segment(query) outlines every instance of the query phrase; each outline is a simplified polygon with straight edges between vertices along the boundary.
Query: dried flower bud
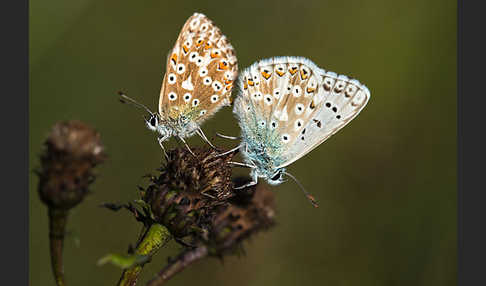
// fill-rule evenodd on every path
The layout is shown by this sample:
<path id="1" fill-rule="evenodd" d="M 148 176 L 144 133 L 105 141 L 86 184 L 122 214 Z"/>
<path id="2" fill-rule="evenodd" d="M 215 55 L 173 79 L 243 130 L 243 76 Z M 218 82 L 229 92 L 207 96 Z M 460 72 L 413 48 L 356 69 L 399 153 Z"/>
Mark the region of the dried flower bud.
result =
<path id="1" fill-rule="evenodd" d="M 45 143 L 46 147 L 45 151 L 41 156 L 41 168 L 38 172 L 40 178 L 39 189 L 40 199 L 50 207 L 61 209 L 69 209 L 81 202 L 87 192 L 89 184 L 93 182 L 95 177 L 92 170 L 94 166 L 104 161 L 105 157 L 104 148 L 101 142 L 99 133 L 84 123 L 79 121 L 67 121 L 55 124 Z"/>
<path id="2" fill-rule="evenodd" d="M 223 203 L 233 195 L 233 187 L 231 179 L 232 168 L 228 163 L 235 153 L 217 157 L 218 151 L 199 148 L 192 148 L 194 155 L 185 148 L 172 150 L 168 153 L 169 159 L 160 176 L 153 179 L 151 184 L 144 193 L 144 201 L 149 204 L 156 221 L 166 226 L 176 238 L 181 238 L 200 229 L 198 222 L 213 206 Z"/>

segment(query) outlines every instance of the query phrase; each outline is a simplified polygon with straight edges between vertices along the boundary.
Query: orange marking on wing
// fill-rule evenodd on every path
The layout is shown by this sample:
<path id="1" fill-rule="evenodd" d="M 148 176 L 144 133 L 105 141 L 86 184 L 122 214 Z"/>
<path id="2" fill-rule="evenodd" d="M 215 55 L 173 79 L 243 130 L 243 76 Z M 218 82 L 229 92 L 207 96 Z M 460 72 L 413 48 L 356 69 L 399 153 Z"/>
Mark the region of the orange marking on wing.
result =
<path id="1" fill-rule="evenodd" d="M 267 73 L 264 71 L 261 72 L 262 76 L 266 79 L 269 79 L 271 75 L 272 74 Z"/>
<path id="2" fill-rule="evenodd" d="M 210 54 L 211 58 L 219 57 L 220 55 L 217 54 L 213 52 Z"/>
<path id="3" fill-rule="evenodd" d="M 248 79 L 248 81 L 247 79 L 248 85 L 253 86 L 254 86 L 254 82 L 252 80 Z"/>
<path id="4" fill-rule="evenodd" d="M 232 84 L 230 84 L 226 86 L 226 90 L 228 91 L 231 90 L 232 86 Z"/>
<path id="5" fill-rule="evenodd" d="M 315 91 L 315 88 L 307 88 L 307 93 L 311 93 Z"/>
<path id="6" fill-rule="evenodd" d="M 201 39 L 199 40 L 198 41 L 196 44 L 197 47 L 199 47 L 204 44 L 204 40 Z"/>
<path id="7" fill-rule="evenodd" d="M 228 63 L 224 61 L 219 62 L 219 66 L 218 64 L 219 69 L 224 70 L 228 69 Z"/>
<path id="8" fill-rule="evenodd" d="M 310 105 L 310 108 L 313 109 L 317 106 L 315 104 L 313 100 Z"/>
<path id="9" fill-rule="evenodd" d="M 297 67 L 293 67 L 289 69 L 289 71 L 293 76 L 297 71 Z"/>
<path id="10" fill-rule="evenodd" d="M 284 72 L 279 71 L 277 70 L 276 72 L 280 77 L 284 75 Z"/>
<path id="11" fill-rule="evenodd" d="M 171 59 L 172 62 L 175 66 L 177 62 L 177 54 L 173 53 L 175 54 L 172 54 Z"/>
<path id="12" fill-rule="evenodd" d="M 308 78 L 308 74 L 304 73 L 304 69 L 303 71 L 302 69 L 300 75 L 301 73 L 301 79 L 304 80 Z"/>
<path id="13" fill-rule="evenodd" d="M 206 50 L 211 48 L 212 47 L 211 43 L 207 42 L 206 43 L 204 49 Z"/>
<path id="14" fill-rule="evenodd" d="M 248 87 L 248 86 L 245 82 L 243 86 L 244 88 L 245 91 Z"/>
<path id="15" fill-rule="evenodd" d="M 189 50 L 189 48 L 185 45 L 183 45 L 183 50 L 185 54 L 187 54 Z"/>

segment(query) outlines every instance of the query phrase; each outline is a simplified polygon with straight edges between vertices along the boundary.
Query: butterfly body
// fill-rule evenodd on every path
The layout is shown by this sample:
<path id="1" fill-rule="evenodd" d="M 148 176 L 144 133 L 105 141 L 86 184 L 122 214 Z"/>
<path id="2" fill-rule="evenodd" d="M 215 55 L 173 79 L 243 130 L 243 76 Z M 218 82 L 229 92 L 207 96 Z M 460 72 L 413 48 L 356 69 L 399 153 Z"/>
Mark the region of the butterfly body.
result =
<path id="1" fill-rule="evenodd" d="M 251 112 L 250 121 L 242 127 L 242 138 L 244 138 L 244 142 L 240 150 L 247 164 L 254 166 L 251 175 L 254 181 L 258 178 L 265 178 L 270 184 L 274 185 L 280 182 L 278 174 L 286 170 L 282 168 L 278 168 L 279 165 L 284 162 L 284 158 L 282 156 L 282 146 L 277 133 L 273 130 L 262 128 L 258 123 L 265 118 L 255 116 L 255 112 Z"/>
<path id="2" fill-rule="evenodd" d="M 252 168 L 251 174 L 253 178 L 252 184 L 256 182 L 258 178 L 263 178 L 269 183 L 275 185 L 282 182 L 286 167 L 308 153 L 351 121 L 362 109 L 366 104 L 370 96 L 369 90 L 362 84 L 345 76 L 323 70 L 306 58 L 296 57 L 277 57 L 257 62 L 241 73 L 237 83 L 241 90 L 236 99 L 233 111 L 237 117 L 241 130 L 241 139 L 240 150 L 248 166 Z"/>

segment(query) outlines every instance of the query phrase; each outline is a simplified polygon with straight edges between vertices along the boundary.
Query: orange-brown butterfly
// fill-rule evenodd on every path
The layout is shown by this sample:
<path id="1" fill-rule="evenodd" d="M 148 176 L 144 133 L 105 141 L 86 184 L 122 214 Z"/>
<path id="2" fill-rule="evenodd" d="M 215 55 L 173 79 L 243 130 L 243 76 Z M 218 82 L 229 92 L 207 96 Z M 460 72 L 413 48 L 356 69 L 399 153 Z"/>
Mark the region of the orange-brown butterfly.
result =
<path id="1" fill-rule="evenodd" d="M 165 153 L 162 143 L 172 137 L 177 137 L 187 146 L 184 138 L 189 137 L 196 133 L 202 137 L 209 145 L 213 146 L 201 130 L 200 125 L 208 118 L 215 114 L 221 107 L 230 105 L 233 82 L 237 75 L 237 60 L 232 46 L 214 23 L 203 14 L 195 13 L 185 23 L 173 48 L 169 53 L 166 66 L 166 71 L 162 84 L 159 101 L 159 108 L 158 113 L 150 111 L 150 109 L 121 93 L 122 98 L 144 109 L 149 113 L 149 117 L 145 118 L 146 124 L 149 129 L 158 133 L 158 141 Z"/>

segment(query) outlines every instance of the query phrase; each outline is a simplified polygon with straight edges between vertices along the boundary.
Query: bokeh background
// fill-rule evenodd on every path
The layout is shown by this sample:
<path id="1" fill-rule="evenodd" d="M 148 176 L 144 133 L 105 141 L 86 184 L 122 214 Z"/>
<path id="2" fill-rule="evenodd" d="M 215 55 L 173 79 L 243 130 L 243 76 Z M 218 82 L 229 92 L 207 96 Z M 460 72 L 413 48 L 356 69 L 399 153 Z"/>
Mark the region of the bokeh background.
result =
<path id="1" fill-rule="evenodd" d="M 159 1 L 31 0 L 30 5 L 30 169 L 37 167 L 43 140 L 53 124 L 59 120 L 80 119 L 92 125 L 100 131 L 110 157 L 98 170 L 100 175 L 85 202 L 72 211 L 68 227 L 71 234 L 65 243 L 65 268 L 69 285 L 115 285 L 121 271 L 110 265 L 96 267 L 96 260 L 108 252 L 125 252 L 129 243 L 134 243 L 141 226 L 126 212 L 113 213 L 97 206 L 103 201 L 124 202 L 137 198 L 136 185 L 147 185 L 141 176 L 154 170 L 162 161 L 161 151 L 152 133 L 144 127 L 139 110 L 120 104 L 115 91 L 122 90 L 156 110 L 166 57 L 186 19 L 196 11 L 206 14 L 221 28 L 235 47 L 241 70 L 260 58 L 285 55 L 306 56 L 325 69 L 355 77 L 368 86 L 372 95 L 369 104 L 355 120 L 289 169 L 319 201 L 320 209 L 313 208 L 292 181 L 276 187 L 279 225 L 269 232 L 259 234 L 246 244 L 246 256 L 229 257 L 222 262 L 208 258 L 173 278 L 171 285 L 455 285 L 457 276 L 456 161 L 456 0 L 371 1 Z M 54 285 L 49 262 L 46 207 L 39 202 L 36 190 L 37 178 L 32 172 L 30 181 L 30 285 Z M 225 108 L 202 127 L 211 138 L 217 132 L 236 135 L 239 131 L 230 108 Z M 145 282 L 167 262 L 167 256 L 178 253 L 178 246 L 172 242 L 144 270 L 141 282 Z M 231 148 L 235 144 L 215 137 L 214 143 Z M 192 145 L 204 145 L 196 135 L 188 141 Z M 170 146 L 178 145 L 171 139 Z"/>

